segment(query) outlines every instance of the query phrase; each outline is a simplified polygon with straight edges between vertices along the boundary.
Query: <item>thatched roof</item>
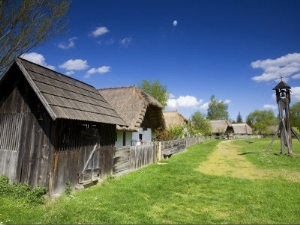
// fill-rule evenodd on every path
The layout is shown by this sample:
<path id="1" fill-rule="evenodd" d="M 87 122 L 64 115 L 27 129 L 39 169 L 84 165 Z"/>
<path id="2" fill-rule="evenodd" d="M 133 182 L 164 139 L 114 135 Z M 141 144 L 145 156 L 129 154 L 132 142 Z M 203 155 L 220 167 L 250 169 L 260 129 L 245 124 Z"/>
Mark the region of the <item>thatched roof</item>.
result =
<path id="1" fill-rule="evenodd" d="M 104 123 L 112 124 L 125 125 L 124 122 L 116 112 L 99 93 L 95 88 L 87 84 L 44 67 L 20 58 L 17 58 L 11 67 L 18 68 L 22 73 L 35 93 L 38 97 L 52 119 L 55 120 L 59 118 L 63 119 L 67 119 L 85 121 Z M 9 70 L 1 80 L 2 81 L 9 72 Z"/>
<path id="2" fill-rule="evenodd" d="M 230 130 L 232 129 L 232 125 L 229 121 L 225 120 L 211 120 L 210 123 L 211 123 L 212 133 L 224 133 L 228 130 L 230 129 Z"/>
<path id="3" fill-rule="evenodd" d="M 126 123 L 128 127 L 123 127 L 117 126 L 117 129 L 120 130 L 137 131 L 146 118 L 150 128 L 153 129 L 165 128 L 165 123 L 162 111 L 163 107 L 158 101 L 151 96 L 144 92 L 134 86 L 128 86 L 124 87 L 116 87 L 112 88 L 98 89 L 99 92 L 116 111 Z"/>
<path id="4" fill-rule="evenodd" d="M 240 123 L 236 124 L 232 124 L 233 130 L 234 130 L 234 134 L 252 134 L 252 128 L 246 123 Z"/>
<path id="5" fill-rule="evenodd" d="M 163 113 L 166 125 L 166 127 L 175 126 L 181 126 L 189 123 L 189 120 L 186 118 L 181 114 L 177 112 L 177 110 L 175 111 L 164 111 Z"/>

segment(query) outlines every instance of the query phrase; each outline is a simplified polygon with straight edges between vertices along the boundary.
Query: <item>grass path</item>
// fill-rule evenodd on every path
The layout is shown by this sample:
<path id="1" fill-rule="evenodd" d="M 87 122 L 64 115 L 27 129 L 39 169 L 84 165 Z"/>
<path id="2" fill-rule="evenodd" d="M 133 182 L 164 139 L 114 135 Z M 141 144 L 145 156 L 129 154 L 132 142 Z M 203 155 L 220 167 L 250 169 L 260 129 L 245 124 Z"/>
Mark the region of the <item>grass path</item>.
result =
<path id="1" fill-rule="evenodd" d="M 300 172 L 289 172 L 283 169 L 279 170 L 264 169 L 260 169 L 247 160 L 246 156 L 240 153 L 238 150 L 239 147 L 231 140 L 224 140 L 218 144 L 216 148 L 205 162 L 202 162 L 200 166 L 198 167 L 198 171 L 205 174 L 221 176 L 228 176 L 240 178 L 251 179 L 251 180 L 258 179 L 283 179 L 296 182 L 300 182 Z"/>

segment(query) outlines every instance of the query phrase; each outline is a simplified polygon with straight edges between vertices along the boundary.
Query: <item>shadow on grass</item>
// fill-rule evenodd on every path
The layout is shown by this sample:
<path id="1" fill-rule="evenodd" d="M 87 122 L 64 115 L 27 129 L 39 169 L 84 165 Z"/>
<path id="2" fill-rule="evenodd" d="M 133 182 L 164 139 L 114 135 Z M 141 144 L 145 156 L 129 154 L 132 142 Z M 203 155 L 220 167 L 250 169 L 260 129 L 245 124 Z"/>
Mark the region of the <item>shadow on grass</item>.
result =
<path id="1" fill-rule="evenodd" d="M 245 155 L 250 154 L 254 154 L 256 152 L 243 152 L 245 153 L 240 153 L 237 155 Z"/>

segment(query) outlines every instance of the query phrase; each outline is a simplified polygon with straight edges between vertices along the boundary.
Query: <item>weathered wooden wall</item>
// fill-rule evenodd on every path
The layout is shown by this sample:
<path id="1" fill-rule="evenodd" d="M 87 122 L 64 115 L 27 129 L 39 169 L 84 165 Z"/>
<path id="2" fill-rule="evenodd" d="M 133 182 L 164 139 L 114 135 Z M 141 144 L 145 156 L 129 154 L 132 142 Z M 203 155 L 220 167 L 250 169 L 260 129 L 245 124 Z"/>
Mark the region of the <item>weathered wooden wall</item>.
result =
<path id="1" fill-rule="evenodd" d="M 114 154 L 113 175 L 118 176 L 122 175 L 129 172 L 146 166 L 157 162 L 157 143 L 153 142 L 145 144 L 136 146 L 126 146 L 116 149 Z"/>
<path id="2" fill-rule="evenodd" d="M 81 121 L 57 119 L 54 122 L 50 117 L 35 93 L 26 80 L 17 70 L 12 69 L 9 75 L 3 80 L 1 80 L 0 101 L 0 174 L 8 176 L 10 183 L 14 181 L 28 183 L 33 187 L 37 185 L 47 187 L 50 193 L 63 192 L 66 188 L 66 184 L 69 180 L 71 185 L 75 186 L 79 180 L 79 173 L 83 170 L 86 163 L 87 165 L 85 173 L 93 177 L 105 177 L 112 173 L 114 148 L 116 129 L 116 125 L 108 124 L 94 124 Z M 87 164 L 87 161 L 91 154 L 96 143 L 97 149 Z"/>
<path id="3" fill-rule="evenodd" d="M 25 79 L 12 71 L 13 74 L 3 81 L 0 93 L 0 173 L 9 177 L 10 181 L 25 182 L 33 186 L 38 185 L 43 186 L 47 186 L 47 182 L 49 149 L 51 145 L 49 142 L 49 118 L 44 118 L 43 124 L 35 118 L 38 115 L 42 115 L 43 110 L 32 90 L 29 87 Z"/>
<path id="4" fill-rule="evenodd" d="M 130 171 L 130 146 L 125 146 L 116 149 L 114 154 L 113 169 L 113 174 L 117 176 L 119 176 L 126 173 Z"/>
<path id="5" fill-rule="evenodd" d="M 51 183 L 53 183 L 53 187 L 52 192 L 63 192 L 66 188 L 66 183 L 70 182 L 71 187 L 75 187 L 79 183 L 91 182 L 100 178 L 104 178 L 112 174 L 114 148 L 113 144 L 114 142 L 116 126 L 109 124 L 98 124 L 86 123 L 64 120 L 59 120 L 56 125 L 56 129 L 58 133 L 56 137 L 57 140 L 55 145 L 53 178 L 52 178 Z"/>

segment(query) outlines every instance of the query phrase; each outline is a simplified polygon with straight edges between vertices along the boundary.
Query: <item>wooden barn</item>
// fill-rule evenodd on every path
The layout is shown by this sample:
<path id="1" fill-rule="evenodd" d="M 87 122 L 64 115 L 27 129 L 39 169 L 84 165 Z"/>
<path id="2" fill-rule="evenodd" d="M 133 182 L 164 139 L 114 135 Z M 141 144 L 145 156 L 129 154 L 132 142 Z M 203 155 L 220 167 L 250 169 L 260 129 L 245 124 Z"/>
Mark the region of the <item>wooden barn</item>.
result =
<path id="1" fill-rule="evenodd" d="M 174 111 L 164 111 L 163 114 L 165 119 L 166 127 L 169 128 L 171 126 L 184 126 L 189 124 L 189 120 L 181 114 L 176 110 Z"/>
<path id="2" fill-rule="evenodd" d="M 33 187 L 37 185 L 46 187 L 49 194 L 62 193 L 66 188 L 66 183 L 70 182 L 72 187 L 87 180 L 91 181 L 106 176 L 111 173 L 116 135 L 116 125 L 126 125 L 116 112 L 99 93 L 94 87 L 18 57 L 0 81 L 0 175 L 6 175 L 11 182 L 15 181 L 29 184 Z"/>
<path id="3" fill-rule="evenodd" d="M 163 113 L 163 106 L 155 99 L 151 96 L 134 86 L 127 86 L 125 87 L 119 87 L 102 89 L 98 89 L 99 92 L 116 111 L 126 123 L 127 127 L 117 125 L 117 134 L 116 147 L 126 146 L 130 145 L 133 146 L 152 141 L 155 137 L 155 130 L 165 129 L 165 123 Z"/>

